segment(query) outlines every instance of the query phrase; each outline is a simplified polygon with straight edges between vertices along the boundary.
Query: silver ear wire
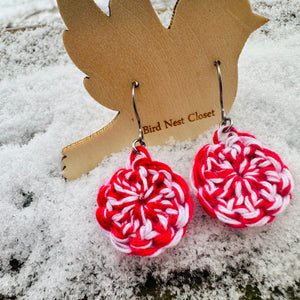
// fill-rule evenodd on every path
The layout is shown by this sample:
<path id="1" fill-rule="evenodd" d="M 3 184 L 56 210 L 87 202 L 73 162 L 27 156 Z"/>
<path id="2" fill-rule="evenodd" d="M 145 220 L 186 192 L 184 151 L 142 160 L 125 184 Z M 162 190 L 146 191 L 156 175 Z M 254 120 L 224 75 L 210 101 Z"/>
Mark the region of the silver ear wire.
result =
<path id="1" fill-rule="evenodd" d="M 135 89 L 139 87 L 139 82 L 135 81 L 133 81 L 132 84 L 132 96 L 133 106 L 136 118 L 138 123 L 139 131 L 139 138 L 133 141 L 132 147 L 135 152 L 138 152 L 138 148 L 137 150 L 136 145 L 138 143 L 143 146 L 147 146 L 146 145 L 144 141 L 144 136 L 143 132 L 139 115 L 136 107 L 135 94 Z"/>
<path id="2" fill-rule="evenodd" d="M 216 60 L 214 64 L 216 66 L 219 80 L 220 97 L 221 113 L 221 117 L 222 119 L 220 123 L 220 127 L 227 127 L 227 126 L 229 127 L 223 130 L 224 133 L 227 133 L 232 129 L 233 125 L 233 120 L 232 122 L 231 118 L 227 117 L 225 112 L 223 100 L 223 85 L 221 72 L 220 67 L 221 62 L 218 60 Z"/>

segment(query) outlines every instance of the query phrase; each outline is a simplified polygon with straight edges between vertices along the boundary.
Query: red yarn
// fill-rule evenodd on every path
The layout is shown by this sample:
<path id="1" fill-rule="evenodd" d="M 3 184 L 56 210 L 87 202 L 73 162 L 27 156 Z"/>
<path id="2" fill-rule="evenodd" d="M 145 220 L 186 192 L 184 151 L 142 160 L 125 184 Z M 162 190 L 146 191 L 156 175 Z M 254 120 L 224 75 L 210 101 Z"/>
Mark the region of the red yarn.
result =
<path id="1" fill-rule="evenodd" d="M 287 207 L 291 200 L 291 192 L 293 188 L 293 179 L 288 169 L 277 154 L 266 148 L 253 136 L 246 133 L 241 133 L 232 128 L 226 139 L 220 142 L 220 136 L 224 129 L 220 129 L 215 132 L 212 145 L 208 144 L 201 149 L 196 156 L 191 176 L 193 186 L 197 192 L 197 195 L 205 211 L 212 217 L 217 218 L 225 223 L 229 226 L 237 228 L 256 226 L 261 226 L 271 222 L 275 217 Z"/>
<path id="2" fill-rule="evenodd" d="M 112 177 L 109 182 L 100 188 L 97 201 L 99 206 L 96 213 L 97 219 L 100 225 L 110 236 L 112 244 L 119 250 L 125 253 L 143 256 L 158 256 L 164 249 L 174 246 L 179 243 L 186 231 L 186 227 L 192 217 L 193 209 L 193 204 L 192 199 L 189 195 L 189 189 L 184 179 L 172 171 L 169 166 L 160 162 L 152 160 L 146 148 L 142 146 L 137 146 L 138 152 L 132 151 L 128 168 L 118 170 Z"/>

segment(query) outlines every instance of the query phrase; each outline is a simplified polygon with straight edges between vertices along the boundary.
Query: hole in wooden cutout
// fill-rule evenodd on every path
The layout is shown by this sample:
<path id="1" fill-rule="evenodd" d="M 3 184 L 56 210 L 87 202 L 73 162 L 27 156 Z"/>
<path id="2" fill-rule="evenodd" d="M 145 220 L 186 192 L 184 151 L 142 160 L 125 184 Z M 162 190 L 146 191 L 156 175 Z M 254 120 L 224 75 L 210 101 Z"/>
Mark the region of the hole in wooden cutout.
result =
<path id="1" fill-rule="evenodd" d="M 109 17 L 110 15 L 109 4 L 110 0 L 93 0 L 97 6 L 101 9 L 101 11 Z"/>

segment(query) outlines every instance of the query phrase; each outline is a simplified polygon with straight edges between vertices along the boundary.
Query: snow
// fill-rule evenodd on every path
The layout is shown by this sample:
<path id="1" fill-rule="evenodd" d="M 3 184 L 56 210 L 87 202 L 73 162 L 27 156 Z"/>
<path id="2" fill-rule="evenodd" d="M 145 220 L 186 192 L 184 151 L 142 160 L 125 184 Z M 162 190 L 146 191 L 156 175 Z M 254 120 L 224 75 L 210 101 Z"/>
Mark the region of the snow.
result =
<path id="1" fill-rule="evenodd" d="M 112 155 L 90 173 L 75 181 L 67 182 L 62 178 L 61 163 L 61 148 L 96 131 L 110 121 L 116 113 L 101 106 L 88 95 L 82 84 L 83 74 L 72 63 L 65 52 L 61 37 L 64 28 L 57 11 L 55 2 L 43 0 L 0 0 L 0 27 L 17 27 L 40 24 L 44 27 L 15 32 L 3 30 L 0 34 L 0 164 L 2 171 L 0 175 L 0 299 L 179 299 L 255 299 L 299 299 L 300 269 L 299 259 L 300 203 L 300 137 L 299 133 L 300 103 L 299 99 L 300 51 L 299 17 L 300 9 L 299 0 L 251 0 L 254 11 L 269 18 L 270 22 L 253 34 L 248 41 L 239 61 L 239 86 L 237 98 L 230 113 L 237 128 L 253 134 L 273 150 L 279 153 L 292 172 L 295 182 L 293 201 L 289 208 L 267 227 L 242 230 L 232 229 L 205 215 L 195 197 L 195 212 L 186 235 L 180 244 L 154 259 L 126 256 L 115 251 L 95 220 L 96 198 L 99 187 L 119 168 L 126 164 L 130 149 Z M 211 141 L 215 127 L 193 141 L 174 143 L 171 138 L 165 146 L 148 147 L 152 157 L 166 163 L 188 180 L 193 158 L 202 145 Z M 163 23 L 167 28 L 175 1 L 157 0 L 152 2 Z M 108 13 L 107 1 L 98 0 L 99 6 Z"/>

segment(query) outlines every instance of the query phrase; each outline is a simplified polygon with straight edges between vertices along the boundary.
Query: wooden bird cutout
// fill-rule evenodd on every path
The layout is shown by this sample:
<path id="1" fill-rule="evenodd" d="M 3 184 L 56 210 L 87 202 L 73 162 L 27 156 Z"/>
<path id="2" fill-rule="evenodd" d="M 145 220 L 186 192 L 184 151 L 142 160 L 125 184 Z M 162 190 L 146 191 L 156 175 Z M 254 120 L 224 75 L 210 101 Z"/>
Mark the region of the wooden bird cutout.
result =
<path id="1" fill-rule="evenodd" d="M 189 138 L 193 139 L 213 125 L 220 122 L 220 112 L 218 79 L 214 62 L 220 59 L 223 78 L 225 108 L 228 112 L 234 101 L 237 89 L 237 67 L 239 56 L 246 41 L 251 33 L 269 20 L 253 13 L 248 0 L 181 0 L 177 2 L 169 29 L 162 26 L 149 0 L 110 0 L 110 17 L 104 14 L 92 0 L 58 0 L 59 10 L 68 29 L 63 36 L 65 46 L 69 55 L 78 68 L 88 75 L 83 82 L 90 95 L 101 104 L 119 113 L 111 123 L 92 135 L 63 149 L 64 176 L 70 180 L 75 179 L 95 168 L 105 156 L 129 146 L 138 136 L 138 128 L 133 109 L 131 94 L 132 82 L 136 80 L 141 85 L 136 90 L 136 104 L 140 116 L 147 145 L 163 144 L 172 136 L 179 141 Z"/>

